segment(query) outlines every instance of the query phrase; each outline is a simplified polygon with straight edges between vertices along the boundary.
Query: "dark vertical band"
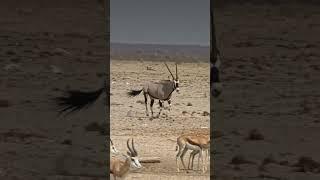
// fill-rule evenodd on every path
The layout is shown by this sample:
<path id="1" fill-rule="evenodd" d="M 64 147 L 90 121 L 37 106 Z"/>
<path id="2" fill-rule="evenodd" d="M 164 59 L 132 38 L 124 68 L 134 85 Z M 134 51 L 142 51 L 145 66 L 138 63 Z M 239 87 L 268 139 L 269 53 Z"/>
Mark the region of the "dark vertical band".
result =
<path id="1" fill-rule="evenodd" d="M 106 168 L 107 176 L 107 180 L 110 176 L 110 141 L 109 143 L 110 139 L 110 2 L 109 0 L 105 0 L 105 7 L 106 27 L 105 31 L 106 39 L 106 77 L 105 81 L 106 91 L 105 90 L 106 96 L 106 108 L 105 106 L 106 112 L 106 117 L 105 115 L 106 121 L 106 131 L 108 134 L 106 138 L 107 152 L 106 150 L 107 159 Z"/>

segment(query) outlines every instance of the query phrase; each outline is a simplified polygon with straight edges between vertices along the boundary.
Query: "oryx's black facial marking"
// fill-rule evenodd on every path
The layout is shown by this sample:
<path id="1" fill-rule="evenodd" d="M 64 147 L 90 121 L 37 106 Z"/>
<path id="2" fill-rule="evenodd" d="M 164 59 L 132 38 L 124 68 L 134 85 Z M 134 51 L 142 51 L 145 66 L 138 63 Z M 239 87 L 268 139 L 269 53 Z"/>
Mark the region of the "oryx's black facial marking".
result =
<path id="1" fill-rule="evenodd" d="M 179 88 L 179 80 L 175 80 L 175 87 L 178 88 Z"/>

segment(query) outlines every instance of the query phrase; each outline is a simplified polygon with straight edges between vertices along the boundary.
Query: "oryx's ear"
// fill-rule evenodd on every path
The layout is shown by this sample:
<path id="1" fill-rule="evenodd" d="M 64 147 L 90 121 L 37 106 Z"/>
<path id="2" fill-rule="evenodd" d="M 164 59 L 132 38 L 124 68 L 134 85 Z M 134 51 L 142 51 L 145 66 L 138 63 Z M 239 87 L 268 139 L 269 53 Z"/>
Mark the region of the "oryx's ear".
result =
<path id="1" fill-rule="evenodd" d="M 128 151 L 127 150 L 127 154 L 131 157 L 131 153 Z"/>

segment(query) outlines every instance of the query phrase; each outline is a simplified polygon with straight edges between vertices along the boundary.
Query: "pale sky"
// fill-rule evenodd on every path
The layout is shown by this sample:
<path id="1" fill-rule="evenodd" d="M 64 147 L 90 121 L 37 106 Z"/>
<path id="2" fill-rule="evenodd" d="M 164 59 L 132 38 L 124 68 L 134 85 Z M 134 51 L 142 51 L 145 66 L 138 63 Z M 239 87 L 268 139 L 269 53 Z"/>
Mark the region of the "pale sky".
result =
<path id="1" fill-rule="evenodd" d="M 197 45 L 210 45 L 210 18 L 209 14 L 210 8 L 210 0 L 110 0 L 111 10 L 110 16 L 111 42 L 122 43 L 168 44 L 180 44 L 184 45 L 188 44 Z"/>

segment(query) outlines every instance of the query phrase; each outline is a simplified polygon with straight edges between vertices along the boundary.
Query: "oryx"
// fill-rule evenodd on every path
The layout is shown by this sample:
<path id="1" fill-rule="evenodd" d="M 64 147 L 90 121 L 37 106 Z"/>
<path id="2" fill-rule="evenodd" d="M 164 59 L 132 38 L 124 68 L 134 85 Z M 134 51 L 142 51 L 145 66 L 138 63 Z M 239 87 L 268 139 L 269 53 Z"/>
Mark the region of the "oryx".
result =
<path id="1" fill-rule="evenodd" d="M 132 90 L 128 93 L 129 97 L 133 97 L 139 95 L 142 91 L 144 96 L 145 101 L 146 115 L 149 116 L 147 103 L 148 99 L 148 95 L 150 98 L 150 107 L 153 118 L 153 109 L 154 99 L 159 100 L 160 110 L 158 116 L 159 117 L 161 113 L 163 107 L 164 101 L 168 101 L 169 107 L 169 111 L 171 108 L 171 97 L 173 92 L 176 91 L 179 93 L 179 87 L 178 70 L 177 63 L 175 64 L 176 66 L 176 77 L 174 77 L 170 69 L 166 63 L 165 64 L 172 77 L 172 80 L 163 80 L 159 82 L 148 82 L 143 85 L 143 87 L 139 90 Z"/>

